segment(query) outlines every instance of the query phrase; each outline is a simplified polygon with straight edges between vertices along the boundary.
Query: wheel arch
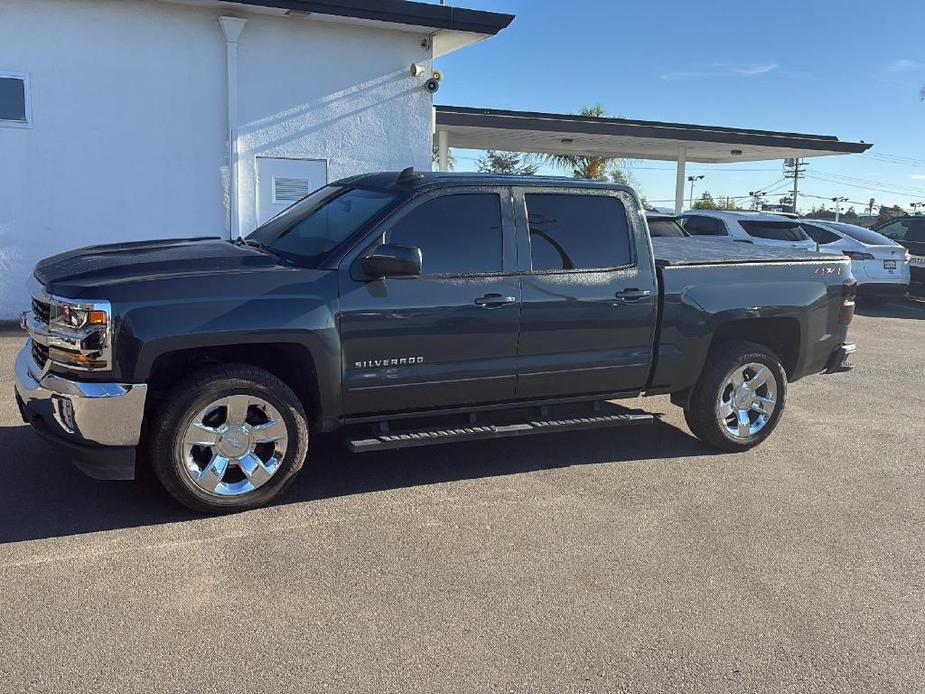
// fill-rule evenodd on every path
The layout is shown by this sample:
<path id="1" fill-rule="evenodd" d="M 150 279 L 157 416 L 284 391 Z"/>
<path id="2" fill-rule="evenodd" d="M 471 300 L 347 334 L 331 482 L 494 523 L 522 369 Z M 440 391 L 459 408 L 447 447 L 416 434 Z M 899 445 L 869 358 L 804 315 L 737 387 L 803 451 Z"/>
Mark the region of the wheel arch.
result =
<path id="1" fill-rule="evenodd" d="M 683 388 L 671 393 L 671 399 L 674 404 L 685 408 L 688 402 L 693 389 L 708 361 L 712 352 L 721 344 L 733 341 L 743 341 L 755 343 L 763 346 L 775 354 L 780 361 L 788 380 L 794 380 L 794 376 L 798 371 L 802 349 L 804 331 L 799 319 L 793 316 L 746 316 L 741 313 L 731 313 L 715 323 L 708 340 L 704 341 L 697 363 L 696 377 Z"/>
<path id="2" fill-rule="evenodd" d="M 325 394 L 325 388 L 317 367 L 317 362 L 310 348 L 302 342 L 241 342 L 237 341 L 224 344 L 210 344 L 188 345 L 161 352 L 152 356 L 144 374 L 149 390 L 149 407 L 155 407 L 172 385 L 193 372 L 219 364 L 244 364 L 261 368 L 284 381 L 298 396 L 313 426 L 324 428 L 324 421 L 334 405 Z"/>

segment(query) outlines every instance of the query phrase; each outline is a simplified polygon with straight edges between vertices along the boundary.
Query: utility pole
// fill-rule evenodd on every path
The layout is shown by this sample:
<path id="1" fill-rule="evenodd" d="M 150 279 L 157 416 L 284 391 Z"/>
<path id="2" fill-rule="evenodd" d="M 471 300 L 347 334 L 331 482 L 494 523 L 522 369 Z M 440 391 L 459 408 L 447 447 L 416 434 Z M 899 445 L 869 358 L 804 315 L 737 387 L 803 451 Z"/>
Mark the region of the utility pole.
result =
<path id="1" fill-rule="evenodd" d="M 784 178 L 793 178 L 792 207 L 793 212 L 797 213 L 798 192 L 799 180 L 804 177 L 804 170 L 807 165 L 799 158 L 789 158 L 784 161 L 785 168 L 784 173 Z"/>
<path id="2" fill-rule="evenodd" d="M 689 208 L 693 209 L 694 199 L 694 185 L 695 181 L 702 180 L 704 177 L 704 175 L 700 175 L 694 176 L 692 175 L 687 177 L 687 179 L 690 183 L 690 201 Z"/>
<path id="3" fill-rule="evenodd" d="M 831 199 L 835 204 L 835 222 L 839 222 L 840 212 L 840 203 L 849 201 L 847 197 L 834 197 Z"/>

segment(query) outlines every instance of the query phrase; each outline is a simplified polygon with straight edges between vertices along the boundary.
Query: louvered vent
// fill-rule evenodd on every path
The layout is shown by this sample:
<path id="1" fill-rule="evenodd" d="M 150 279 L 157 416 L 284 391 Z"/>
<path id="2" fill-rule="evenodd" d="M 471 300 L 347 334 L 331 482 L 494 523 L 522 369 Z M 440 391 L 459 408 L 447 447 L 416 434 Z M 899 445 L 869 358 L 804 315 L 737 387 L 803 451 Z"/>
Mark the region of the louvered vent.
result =
<path id="1" fill-rule="evenodd" d="M 310 183 L 308 179 L 298 178 L 274 177 L 273 182 L 273 196 L 274 202 L 295 202 L 302 199 L 310 193 Z"/>

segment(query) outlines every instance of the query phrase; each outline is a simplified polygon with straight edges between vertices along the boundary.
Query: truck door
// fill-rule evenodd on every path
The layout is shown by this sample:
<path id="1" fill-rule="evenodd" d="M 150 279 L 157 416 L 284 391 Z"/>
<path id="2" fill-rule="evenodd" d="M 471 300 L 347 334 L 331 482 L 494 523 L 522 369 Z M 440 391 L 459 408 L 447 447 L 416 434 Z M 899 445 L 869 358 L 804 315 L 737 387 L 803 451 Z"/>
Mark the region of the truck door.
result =
<path id="1" fill-rule="evenodd" d="M 420 248 L 424 264 L 420 276 L 371 279 L 358 276 L 356 259 L 341 270 L 341 308 L 338 321 L 343 353 L 345 414 L 387 411 L 399 411 L 510 400 L 514 397 L 517 333 L 520 308 L 520 281 L 514 270 L 515 234 L 510 188 L 469 187 L 445 189 L 419 196 L 385 221 L 365 249 L 381 242 Z"/>
<path id="2" fill-rule="evenodd" d="M 517 398 L 535 398 L 639 390 L 645 386 L 652 360 L 657 301 L 657 288 L 650 245 L 634 199 L 622 190 L 515 188 L 514 206 L 518 224 L 523 291 L 518 363 Z"/>

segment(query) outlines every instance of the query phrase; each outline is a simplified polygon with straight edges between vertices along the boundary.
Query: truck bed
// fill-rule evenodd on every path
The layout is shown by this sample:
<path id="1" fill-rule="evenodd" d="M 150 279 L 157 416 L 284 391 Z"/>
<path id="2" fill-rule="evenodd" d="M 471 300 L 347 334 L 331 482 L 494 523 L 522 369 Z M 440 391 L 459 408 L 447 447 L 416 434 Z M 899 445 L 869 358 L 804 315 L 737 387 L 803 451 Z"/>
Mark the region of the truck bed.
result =
<path id="1" fill-rule="evenodd" d="M 832 254 L 819 253 L 793 248 L 783 248 L 705 239 L 656 237 L 651 240 L 657 267 L 780 262 L 807 262 L 840 259 Z"/>

